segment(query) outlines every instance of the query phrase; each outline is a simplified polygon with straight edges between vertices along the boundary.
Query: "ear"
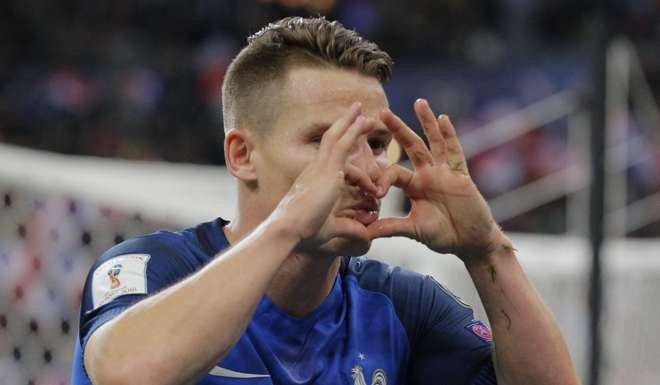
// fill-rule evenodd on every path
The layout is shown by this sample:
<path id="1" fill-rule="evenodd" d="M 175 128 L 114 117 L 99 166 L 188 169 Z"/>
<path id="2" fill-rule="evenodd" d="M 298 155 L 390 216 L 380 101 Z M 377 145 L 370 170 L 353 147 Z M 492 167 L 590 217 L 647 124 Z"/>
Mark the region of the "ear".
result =
<path id="1" fill-rule="evenodd" d="M 245 182 L 254 182 L 257 178 L 256 168 L 253 159 L 254 143 L 250 132 L 246 130 L 236 129 L 232 129 L 226 135 L 224 142 L 225 165 L 233 176 Z"/>

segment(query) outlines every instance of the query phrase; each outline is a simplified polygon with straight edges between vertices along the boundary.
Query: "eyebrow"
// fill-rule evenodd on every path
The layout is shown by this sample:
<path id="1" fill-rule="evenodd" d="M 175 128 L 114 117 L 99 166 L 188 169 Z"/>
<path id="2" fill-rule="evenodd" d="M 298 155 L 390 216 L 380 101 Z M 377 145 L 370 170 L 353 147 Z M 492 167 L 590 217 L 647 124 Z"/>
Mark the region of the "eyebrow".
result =
<path id="1" fill-rule="evenodd" d="M 314 134 L 319 133 L 323 133 L 326 131 L 331 127 L 332 123 L 322 122 L 317 122 L 310 125 L 304 127 L 303 129 L 305 132 Z"/>
<path id="2" fill-rule="evenodd" d="M 327 122 L 316 122 L 304 128 L 304 131 L 313 134 L 322 134 L 326 131 L 331 127 L 333 123 Z M 383 126 L 379 126 L 374 129 L 371 134 L 373 136 L 392 136 L 392 133 L 388 129 Z"/>

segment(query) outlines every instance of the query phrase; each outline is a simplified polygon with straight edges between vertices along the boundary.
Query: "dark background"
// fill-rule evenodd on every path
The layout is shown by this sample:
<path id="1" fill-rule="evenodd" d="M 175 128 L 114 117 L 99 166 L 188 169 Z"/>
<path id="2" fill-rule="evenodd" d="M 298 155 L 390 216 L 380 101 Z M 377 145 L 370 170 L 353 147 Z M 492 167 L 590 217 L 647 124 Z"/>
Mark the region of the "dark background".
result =
<path id="1" fill-rule="evenodd" d="M 54 152 L 121 158 L 223 165 L 220 87 L 228 62 L 246 42 L 246 37 L 269 22 L 288 15 L 322 15 L 339 20 L 387 50 L 395 58 L 394 79 L 386 86 L 393 109 L 413 122 L 411 104 L 418 97 L 427 97 L 436 111 L 450 114 L 464 133 L 561 90 L 575 90 L 589 104 L 593 16 L 595 2 L 559 0 L 502 0 L 324 1 L 148 0 L 138 1 L 26 0 L 0 3 L 0 141 Z M 488 199 L 565 167 L 571 155 L 566 148 L 566 119 L 470 159 L 473 176 Z M 646 76 L 658 101 L 660 90 L 660 2 L 652 0 L 615 1 L 616 18 L 612 27 L 615 34 L 628 37 L 637 49 Z M 565 201 L 561 199 L 502 224 L 508 230 L 565 233 Z M 651 142 L 644 151 L 651 151 L 653 160 L 629 169 L 630 201 L 660 190 L 660 145 Z M 656 222 L 630 235 L 660 236 L 660 225 Z M 634 133 L 638 123 L 631 120 L 628 125 Z"/>

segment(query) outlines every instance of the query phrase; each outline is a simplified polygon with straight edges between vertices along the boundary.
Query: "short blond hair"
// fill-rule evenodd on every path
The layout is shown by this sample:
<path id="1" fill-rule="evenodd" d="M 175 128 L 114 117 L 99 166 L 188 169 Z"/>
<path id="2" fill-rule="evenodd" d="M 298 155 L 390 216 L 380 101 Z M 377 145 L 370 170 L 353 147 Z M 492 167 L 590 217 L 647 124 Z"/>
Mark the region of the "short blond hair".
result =
<path id="1" fill-rule="evenodd" d="M 248 43 L 233 60 L 226 73 L 222 89 L 223 113 L 225 132 L 235 128 L 257 129 L 262 132 L 267 131 L 267 127 L 262 127 L 275 118 L 276 95 L 273 91 L 278 89 L 285 74 L 293 67 L 302 66 L 350 69 L 375 78 L 384 83 L 391 77 L 393 61 L 389 55 L 374 43 L 363 38 L 357 32 L 348 29 L 336 21 L 329 21 L 322 17 L 313 18 L 289 17 L 269 24 L 248 38 Z M 269 101 L 267 106 L 264 100 Z"/>

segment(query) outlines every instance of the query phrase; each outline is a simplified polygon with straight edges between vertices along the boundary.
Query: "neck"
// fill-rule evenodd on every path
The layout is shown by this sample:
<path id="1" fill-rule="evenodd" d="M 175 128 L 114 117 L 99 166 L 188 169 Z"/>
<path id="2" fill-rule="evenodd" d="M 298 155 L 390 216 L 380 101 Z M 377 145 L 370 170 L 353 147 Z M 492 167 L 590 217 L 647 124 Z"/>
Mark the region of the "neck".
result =
<path id="1" fill-rule="evenodd" d="M 267 289 L 266 294 L 272 302 L 291 316 L 300 317 L 307 315 L 317 308 L 329 294 L 333 287 L 341 262 L 339 257 L 320 256 L 303 253 L 292 253 L 285 261 L 275 275 Z M 234 245 L 249 234 L 264 219 L 257 221 L 250 221 L 238 214 L 237 219 L 223 228 L 226 237 L 230 245 Z"/>
<path id="2" fill-rule="evenodd" d="M 291 254 L 281 267 L 269 286 L 266 293 L 269 298 L 279 307 L 291 316 L 302 317 L 312 312 L 327 298 L 333 287 L 341 262 L 340 257 L 321 257 L 302 254 Z"/>

